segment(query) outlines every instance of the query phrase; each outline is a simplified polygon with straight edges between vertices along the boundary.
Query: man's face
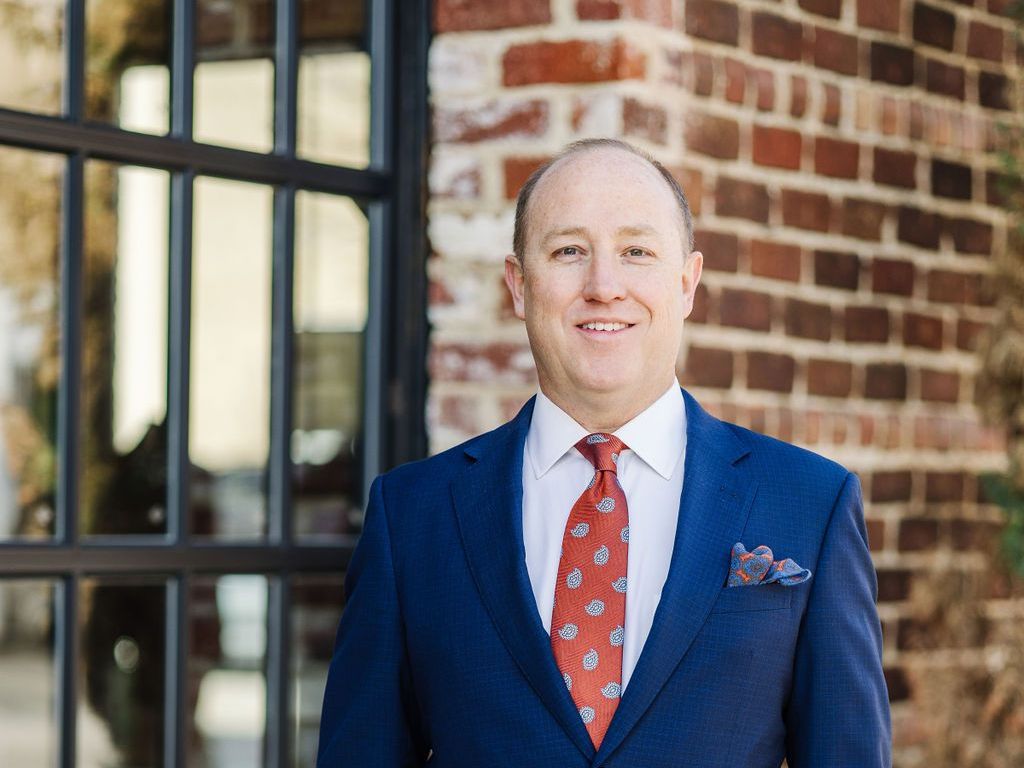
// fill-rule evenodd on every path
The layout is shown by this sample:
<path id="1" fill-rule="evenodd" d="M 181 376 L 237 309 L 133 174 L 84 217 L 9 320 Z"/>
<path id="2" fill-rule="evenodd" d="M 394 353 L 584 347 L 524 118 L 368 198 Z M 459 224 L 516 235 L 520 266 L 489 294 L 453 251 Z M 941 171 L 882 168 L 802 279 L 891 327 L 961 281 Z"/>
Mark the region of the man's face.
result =
<path id="1" fill-rule="evenodd" d="M 611 394 L 647 405 L 675 381 L 675 367 L 682 337 L 683 319 L 689 315 L 702 266 L 701 253 L 687 254 L 681 213 L 671 190 L 656 169 L 640 158 L 618 149 L 594 149 L 566 158 L 547 172 L 536 187 L 529 207 L 523 266 L 513 256 L 506 259 L 505 276 L 518 318 L 524 319 L 543 391 L 557 403 L 570 403 L 579 398 L 593 403 Z"/>

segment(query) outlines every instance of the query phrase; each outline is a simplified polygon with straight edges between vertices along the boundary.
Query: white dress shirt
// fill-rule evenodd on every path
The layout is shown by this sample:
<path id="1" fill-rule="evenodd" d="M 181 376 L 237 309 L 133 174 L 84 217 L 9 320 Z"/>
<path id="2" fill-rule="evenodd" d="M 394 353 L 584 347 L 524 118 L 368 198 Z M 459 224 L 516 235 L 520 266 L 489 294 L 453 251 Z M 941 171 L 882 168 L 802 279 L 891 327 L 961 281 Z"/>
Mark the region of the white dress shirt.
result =
<path id="1" fill-rule="evenodd" d="M 674 544 L 682 485 L 686 441 L 685 404 L 679 386 L 674 383 L 657 401 L 613 433 L 628 446 L 617 461 L 617 474 L 626 498 L 629 516 L 629 530 L 625 630 L 622 665 L 622 689 L 626 688 L 650 630 L 668 572 Z M 594 468 L 573 445 L 589 433 L 542 393 L 538 393 L 524 449 L 523 476 L 523 525 L 527 570 L 544 628 L 549 634 L 562 539 L 572 506 L 594 476 Z"/>

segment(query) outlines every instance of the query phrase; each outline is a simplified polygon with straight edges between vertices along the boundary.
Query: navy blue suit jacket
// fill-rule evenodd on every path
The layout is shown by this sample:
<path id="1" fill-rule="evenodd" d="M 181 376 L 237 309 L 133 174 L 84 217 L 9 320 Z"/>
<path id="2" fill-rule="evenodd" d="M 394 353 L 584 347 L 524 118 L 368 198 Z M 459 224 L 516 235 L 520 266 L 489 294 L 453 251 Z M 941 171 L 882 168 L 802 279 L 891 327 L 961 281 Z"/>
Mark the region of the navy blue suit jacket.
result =
<path id="1" fill-rule="evenodd" d="M 670 569 L 648 639 L 600 749 L 595 750 L 559 673 L 532 594 L 525 562 L 521 512 L 523 448 L 532 413 L 532 399 L 512 422 L 427 460 L 400 467 L 373 482 L 363 533 L 347 574 L 347 598 L 327 682 L 320 734 L 319 768 L 390 768 L 394 766 L 587 768 L 599 766 L 777 768 L 785 756 L 791 768 L 873 768 L 890 765 L 890 719 L 881 661 L 881 634 L 875 606 L 876 579 L 868 549 L 859 480 L 841 466 L 813 453 L 716 419 L 685 392 L 687 435 L 684 481 Z M 732 546 L 738 541 L 750 549 L 762 544 L 814 571 L 804 584 L 726 587 Z"/>

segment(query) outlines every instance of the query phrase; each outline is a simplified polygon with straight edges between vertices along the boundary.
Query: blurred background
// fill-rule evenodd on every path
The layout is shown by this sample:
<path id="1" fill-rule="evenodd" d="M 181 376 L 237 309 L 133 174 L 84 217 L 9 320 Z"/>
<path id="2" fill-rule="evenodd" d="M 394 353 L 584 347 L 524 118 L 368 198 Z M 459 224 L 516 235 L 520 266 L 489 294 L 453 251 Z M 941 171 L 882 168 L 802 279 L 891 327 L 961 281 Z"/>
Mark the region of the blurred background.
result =
<path id="1" fill-rule="evenodd" d="M 269 0 L 0 0 L 0 766 L 313 766 L 326 666 L 343 602 L 342 577 L 360 528 L 365 489 L 379 471 L 451 446 L 512 416 L 537 387 L 525 334 L 506 297 L 500 265 L 510 246 L 515 193 L 531 171 L 571 139 L 618 135 L 652 152 L 677 175 L 690 197 L 706 267 L 679 361 L 679 380 L 714 414 L 828 455 L 860 474 L 876 571 L 898 766 L 1012 766 L 1024 759 L 1024 296 L 1020 6 L 1004 0 Z"/>

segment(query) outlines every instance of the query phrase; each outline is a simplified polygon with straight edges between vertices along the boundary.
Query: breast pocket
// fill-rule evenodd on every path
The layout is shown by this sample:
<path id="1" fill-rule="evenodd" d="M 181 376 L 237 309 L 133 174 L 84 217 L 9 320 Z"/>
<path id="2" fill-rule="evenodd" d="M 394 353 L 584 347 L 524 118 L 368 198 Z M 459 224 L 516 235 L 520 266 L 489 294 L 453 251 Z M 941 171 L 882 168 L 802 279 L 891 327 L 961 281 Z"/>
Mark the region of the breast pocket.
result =
<path id="1" fill-rule="evenodd" d="M 712 614 L 781 610 L 788 609 L 792 604 L 793 587 L 787 587 L 777 584 L 768 584 L 757 586 L 729 587 L 722 588 L 712 610 Z"/>

